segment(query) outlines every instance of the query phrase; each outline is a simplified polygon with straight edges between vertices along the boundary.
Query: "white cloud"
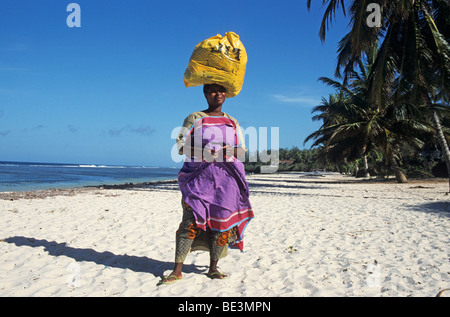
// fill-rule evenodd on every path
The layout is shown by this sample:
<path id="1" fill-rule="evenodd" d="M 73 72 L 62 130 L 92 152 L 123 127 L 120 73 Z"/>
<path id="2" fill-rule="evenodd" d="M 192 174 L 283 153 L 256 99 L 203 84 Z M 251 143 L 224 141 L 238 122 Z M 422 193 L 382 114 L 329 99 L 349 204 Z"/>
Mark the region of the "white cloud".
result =
<path id="1" fill-rule="evenodd" d="M 15 71 L 19 72 L 24 71 L 29 71 L 29 69 L 28 68 L 18 67 L 0 67 L 0 71 L 10 71 L 15 72 Z"/>
<path id="2" fill-rule="evenodd" d="M 7 52 L 13 52 L 28 51 L 29 49 L 28 45 L 18 42 L 14 42 L 16 43 L 10 43 L 4 44 L 0 47 L 0 51 Z"/>
<path id="3" fill-rule="evenodd" d="M 79 130 L 78 126 L 71 125 L 67 125 L 67 128 L 70 132 L 75 133 Z"/>
<path id="4" fill-rule="evenodd" d="M 321 98 L 322 97 L 312 96 L 302 95 L 294 96 L 290 96 L 278 94 L 269 95 L 274 99 L 279 102 L 298 105 L 298 106 L 311 107 L 320 104 Z"/>
<path id="5" fill-rule="evenodd" d="M 151 135 L 156 132 L 153 128 L 147 125 L 136 128 L 130 125 L 128 125 L 118 129 L 110 129 L 108 132 L 109 135 L 115 137 L 120 136 L 124 133 L 133 133 L 143 135 L 147 135 L 145 136 Z"/>

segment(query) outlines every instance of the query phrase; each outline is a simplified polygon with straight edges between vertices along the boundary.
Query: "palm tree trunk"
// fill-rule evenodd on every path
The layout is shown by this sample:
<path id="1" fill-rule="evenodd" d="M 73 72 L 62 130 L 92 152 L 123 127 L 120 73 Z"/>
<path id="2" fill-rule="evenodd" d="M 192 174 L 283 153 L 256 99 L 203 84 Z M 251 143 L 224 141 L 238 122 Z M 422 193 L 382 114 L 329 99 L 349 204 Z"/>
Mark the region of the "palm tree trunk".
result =
<path id="1" fill-rule="evenodd" d="M 429 97 L 427 99 L 427 106 L 431 116 L 437 135 L 438 142 L 443 153 L 445 162 L 446 162 L 447 171 L 449 176 L 449 193 L 450 191 L 450 152 L 449 147 L 443 132 L 439 117 L 433 103 L 431 101 Z"/>
<path id="2" fill-rule="evenodd" d="M 370 174 L 368 170 L 368 164 L 367 155 L 363 155 L 364 171 L 364 177 L 369 178 L 370 178 Z"/>
<path id="3" fill-rule="evenodd" d="M 399 167 L 396 161 L 394 154 L 391 152 L 389 155 L 389 160 L 392 168 L 393 168 L 396 180 L 399 183 L 406 183 L 408 182 L 406 177 Z"/>

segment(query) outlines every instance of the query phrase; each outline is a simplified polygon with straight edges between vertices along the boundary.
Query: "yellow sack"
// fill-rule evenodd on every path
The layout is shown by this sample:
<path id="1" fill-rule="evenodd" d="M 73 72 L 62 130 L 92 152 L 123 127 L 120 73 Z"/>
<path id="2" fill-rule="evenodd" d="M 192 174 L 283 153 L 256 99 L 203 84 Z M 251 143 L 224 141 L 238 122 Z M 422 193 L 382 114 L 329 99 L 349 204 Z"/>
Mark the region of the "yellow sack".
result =
<path id="1" fill-rule="evenodd" d="M 227 93 L 227 97 L 233 97 L 239 94 L 242 88 L 247 61 L 247 56 L 246 51 L 237 34 L 228 31 L 223 37 L 219 34 L 203 41 L 196 46 L 193 52 L 183 78 L 184 83 L 186 87 L 198 86 L 208 84 L 218 84 L 226 88 Z"/>

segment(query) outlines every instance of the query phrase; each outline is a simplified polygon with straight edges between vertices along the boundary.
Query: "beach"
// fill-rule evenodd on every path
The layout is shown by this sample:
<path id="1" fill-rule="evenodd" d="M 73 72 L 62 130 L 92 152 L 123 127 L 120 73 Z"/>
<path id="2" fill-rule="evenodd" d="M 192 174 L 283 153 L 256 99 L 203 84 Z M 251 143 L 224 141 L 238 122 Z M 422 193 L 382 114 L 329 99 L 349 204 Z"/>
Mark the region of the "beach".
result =
<path id="1" fill-rule="evenodd" d="M 391 181 L 369 181 L 335 173 L 278 173 L 247 175 L 255 217 L 246 228 L 244 253 L 231 249 L 227 257 L 219 261 L 219 269 L 229 275 L 225 280 L 212 280 L 206 277 L 210 256 L 204 252 L 191 253 L 185 261 L 183 279 L 171 285 L 159 285 L 162 276 L 170 273 L 173 268 L 175 233 L 182 218 L 181 195 L 176 182 L 161 182 L 144 186 L 95 187 L 23 193 L 0 193 L 0 297 L 28 296 L 83 297 L 90 296 L 191 297 L 433 297 L 450 286 L 450 200 L 448 180 L 411 181 L 402 185 Z M 441 296 L 450 296 L 450 292 L 443 292 Z"/>

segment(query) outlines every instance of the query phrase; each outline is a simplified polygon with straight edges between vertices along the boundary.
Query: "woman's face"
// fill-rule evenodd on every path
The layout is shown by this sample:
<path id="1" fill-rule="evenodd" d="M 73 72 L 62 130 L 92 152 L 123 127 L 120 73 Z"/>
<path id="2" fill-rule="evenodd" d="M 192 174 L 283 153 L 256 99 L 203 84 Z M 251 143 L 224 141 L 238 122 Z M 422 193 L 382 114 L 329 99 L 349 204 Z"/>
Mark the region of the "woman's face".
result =
<path id="1" fill-rule="evenodd" d="M 209 105 L 215 107 L 220 106 L 225 102 L 226 98 L 226 92 L 225 88 L 219 85 L 213 84 L 212 83 L 208 89 L 205 96 Z"/>

